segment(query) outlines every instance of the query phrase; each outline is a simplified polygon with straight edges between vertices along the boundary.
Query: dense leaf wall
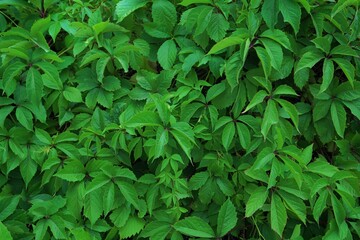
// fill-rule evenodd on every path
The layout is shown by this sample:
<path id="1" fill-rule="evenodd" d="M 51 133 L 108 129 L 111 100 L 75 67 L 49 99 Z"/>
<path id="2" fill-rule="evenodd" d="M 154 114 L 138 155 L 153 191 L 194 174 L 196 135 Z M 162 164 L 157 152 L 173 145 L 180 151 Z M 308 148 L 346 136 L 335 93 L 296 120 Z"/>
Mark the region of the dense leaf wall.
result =
<path id="1" fill-rule="evenodd" d="M 360 239 L 359 178 L 360 162 L 360 16 L 358 0 L 124 0 L 68 0 L 0 0 L 0 239 L 30 240 L 69 239 L 79 240 L 102 239 L 195 239 Z"/>

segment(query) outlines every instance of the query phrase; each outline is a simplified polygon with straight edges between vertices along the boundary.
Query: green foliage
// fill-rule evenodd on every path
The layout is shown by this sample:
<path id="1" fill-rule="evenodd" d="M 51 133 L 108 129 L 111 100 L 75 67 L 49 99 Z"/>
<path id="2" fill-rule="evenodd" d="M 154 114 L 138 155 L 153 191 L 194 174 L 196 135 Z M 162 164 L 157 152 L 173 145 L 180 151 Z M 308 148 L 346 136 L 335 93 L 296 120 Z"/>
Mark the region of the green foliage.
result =
<path id="1" fill-rule="evenodd" d="M 360 13 L 358 0 L 321 1 L 309 0 L 127 0 L 100 1 L 17 0 L 0 0 L 0 239 L 39 240 L 66 239 L 72 240 L 161 239 L 314 239 L 360 239 L 359 173 L 360 147 Z"/>

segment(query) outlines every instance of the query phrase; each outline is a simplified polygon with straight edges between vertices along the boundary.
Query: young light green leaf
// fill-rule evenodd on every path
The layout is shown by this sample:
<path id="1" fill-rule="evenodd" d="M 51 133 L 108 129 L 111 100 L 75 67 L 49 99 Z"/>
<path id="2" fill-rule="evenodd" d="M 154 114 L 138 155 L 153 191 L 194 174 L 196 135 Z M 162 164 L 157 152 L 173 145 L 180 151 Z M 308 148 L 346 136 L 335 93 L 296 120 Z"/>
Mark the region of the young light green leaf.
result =
<path id="1" fill-rule="evenodd" d="M 161 66 L 166 70 L 171 69 L 176 59 L 177 53 L 177 48 L 175 43 L 174 40 L 170 39 L 170 40 L 165 41 L 160 47 L 157 53 L 158 60 Z"/>
<path id="2" fill-rule="evenodd" d="M 181 233 L 188 236 L 203 238 L 214 238 L 215 234 L 213 230 L 208 223 L 203 220 L 203 219 L 196 216 L 191 216 L 177 222 L 173 225 L 174 228 Z"/>
<path id="3" fill-rule="evenodd" d="M 272 196 L 271 203 L 270 215 L 271 223 L 271 228 L 277 233 L 281 236 L 282 236 L 285 227 L 287 222 L 287 216 L 286 209 L 279 195 L 274 193 Z"/>
<path id="4" fill-rule="evenodd" d="M 225 236 L 228 232 L 236 226 L 237 220 L 237 213 L 235 207 L 229 198 L 221 207 L 218 215 L 217 222 L 217 237 L 221 237 Z"/>
<path id="5" fill-rule="evenodd" d="M 343 138 L 346 126 L 346 112 L 344 108 L 340 102 L 335 101 L 333 102 L 332 102 L 330 110 L 331 114 L 332 121 L 334 125 L 336 131 L 339 136 Z"/>

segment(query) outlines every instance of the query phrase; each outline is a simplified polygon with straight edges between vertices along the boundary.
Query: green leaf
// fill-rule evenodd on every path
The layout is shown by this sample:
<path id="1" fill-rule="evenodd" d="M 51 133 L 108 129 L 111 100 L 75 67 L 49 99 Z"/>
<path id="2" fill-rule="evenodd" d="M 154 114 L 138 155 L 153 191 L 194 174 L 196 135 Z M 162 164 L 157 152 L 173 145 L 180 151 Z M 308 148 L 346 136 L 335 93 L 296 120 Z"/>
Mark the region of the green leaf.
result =
<path id="1" fill-rule="evenodd" d="M 4 221 L 5 220 L 11 215 L 14 213 L 18 205 L 20 198 L 20 196 L 4 196 L 0 197 L 0 221 Z"/>
<path id="2" fill-rule="evenodd" d="M 225 19 L 223 15 L 218 13 L 215 13 L 211 16 L 209 24 L 206 30 L 210 38 L 217 42 L 224 38 L 226 34 L 226 33 L 230 26 L 228 21 Z"/>
<path id="3" fill-rule="evenodd" d="M 200 6 L 196 8 L 197 19 L 197 23 L 194 34 L 196 36 L 201 34 L 207 29 L 210 22 L 211 18 L 214 8 L 209 6 Z"/>
<path id="4" fill-rule="evenodd" d="M 353 49 L 350 46 L 346 45 L 338 45 L 331 50 L 330 54 L 333 55 L 351 56 L 355 57 L 359 57 L 359 54 Z"/>
<path id="5" fill-rule="evenodd" d="M 199 189 L 205 184 L 209 177 L 209 173 L 207 172 L 198 172 L 191 177 L 189 181 L 189 188 L 192 190 L 197 190 Z"/>
<path id="6" fill-rule="evenodd" d="M 152 239 L 164 240 L 171 230 L 172 229 L 170 223 L 163 221 L 153 221 L 148 224 L 147 224 L 143 230 L 140 235 L 140 237 Z"/>
<path id="7" fill-rule="evenodd" d="M 158 114 L 154 112 L 147 111 L 143 111 L 133 116 L 130 120 L 125 123 L 124 124 L 128 127 L 134 127 L 153 126 L 160 126 L 161 124 L 161 119 L 160 119 Z"/>
<path id="8" fill-rule="evenodd" d="M 267 98 L 268 94 L 268 93 L 265 92 L 267 91 L 261 90 L 260 91 L 259 90 L 251 100 L 249 104 L 246 108 L 242 113 L 244 113 L 248 111 L 257 105 L 263 102 L 266 96 Z"/>
<path id="9" fill-rule="evenodd" d="M 20 123 L 22 125 L 27 129 L 31 131 L 33 130 L 33 116 L 29 110 L 27 108 L 23 107 L 18 107 L 16 110 L 16 117 L 17 119 Z"/>
<path id="10" fill-rule="evenodd" d="M 326 59 L 325 58 L 323 65 L 323 80 L 320 89 L 319 93 L 321 93 L 327 90 L 331 83 L 334 75 L 334 65 L 332 60 Z"/>
<path id="11" fill-rule="evenodd" d="M 295 106 L 291 103 L 285 100 L 281 99 L 275 99 L 281 106 L 290 117 L 294 124 L 294 125 L 298 131 L 299 129 L 299 115 L 297 110 Z"/>
<path id="12" fill-rule="evenodd" d="M 342 203 L 340 201 L 332 192 L 331 195 L 331 200 L 332 206 L 334 213 L 336 222 L 339 227 L 343 222 L 344 222 L 346 217 L 346 213 Z"/>
<path id="13" fill-rule="evenodd" d="M 100 81 L 101 83 L 104 77 L 104 72 L 106 68 L 106 67 L 109 62 L 111 58 L 109 56 L 107 57 L 103 57 L 99 59 L 98 60 L 96 63 L 96 72 L 99 83 Z"/>
<path id="14" fill-rule="evenodd" d="M 119 228 L 124 226 L 129 218 L 131 212 L 131 208 L 129 207 L 123 206 L 121 207 L 116 209 L 111 213 L 110 218 L 114 225 Z"/>
<path id="15" fill-rule="evenodd" d="M 339 0 L 332 8 L 331 14 L 331 18 L 334 18 L 335 16 L 336 15 L 341 11 L 350 5 L 353 5 L 358 6 L 358 1 L 356 0 Z"/>
<path id="16" fill-rule="evenodd" d="M 221 83 L 213 85 L 213 86 L 208 89 L 206 96 L 206 101 L 209 102 L 214 99 L 214 98 L 218 96 L 225 91 L 226 87 L 225 82 L 221 82 Z"/>
<path id="17" fill-rule="evenodd" d="M 318 199 L 317 199 L 313 208 L 313 214 L 314 218 L 319 225 L 319 219 L 326 206 L 327 201 L 329 193 L 327 190 L 323 190 L 320 194 Z"/>
<path id="18" fill-rule="evenodd" d="M 268 191 L 266 187 L 260 186 L 262 187 L 257 187 L 251 194 L 246 204 L 246 206 L 245 217 L 249 217 L 253 215 L 258 209 L 262 208 L 268 196 Z"/>
<path id="19" fill-rule="evenodd" d="M 237 218 L 237 213 L 235 207 L 229 198 L 221 207 L 218 215 L 217 222 L 217 237 L 222 237 L 226 235 L 229 231 L 235 227 L 238 219 Z"/>
<path id="20" fill-rule="evenodd" d="M 122 0 L 118 2 L 116 6 L 115 13 L 117 17 L 117 21 L 120 22 L 126 17 L 136 10 L 145 6 L 148 2 L 148 0 Z"/>
<path id="21" fill-rule="evenodd" d="M 287 222 L 287 218 L 286 209 L 281 199 L 278 194 L 274 194 L 272 195 L 271 204 L 270 214 L 271 224 L 271 228 L 277 233 L 281 236 L 282 236 L 285 227 Z"/>
<path id="22" fill-rule="evenodd" d="M 18 61 L 11 64 L 7 67 L 3 73 L 2 84 L 4 92 L 9 96 L 15 91 L 17 83 L 15 77 L 19 75 L 24 69 L 26 66 L 27 65 L 23 63 Z"/>
<path id="23" fill-rule="evenodd" d="M 346 76 L 352 86 L 354 86 L 355 76 L 355 69 L 353 65 L 348 60 L 341 58 L 332 58 L 332 60 L 338 64 L 338 65 L 342 70 Z"/>
<path id="24" fill-rule="evenodd" d="M 298 95 L 293 88 L 287 85 L 281 85 L 279 86 L 274 90 L 272 95 L 274 96 L 279 95 L 289 95 L 298 96 Z"/>
<path id="25" fill-rule="evenodd" d="M 13 240 L 11 233 L 9 231 L 5 225 L 0 221 L 0 226 L 1 238 L 5 240 Z"/>
<path id="26" fill-rule="evenodd" d="M 289 50 L 291 50 L 291 47 L 290 42 L 288 38 L 284 32 L 280 30 L 276 29 L 270 30 L 272 29 L 269 29 L 265 31 L 259 36 L 262 37 L 271 39 L 276 42 L 283 46 L 285 48 Z"/>
<path id="27" fill-rule="evenodd" d="M 26 92 L 30 101 L 37 105 L 39 105 L 40 104 L 43 93 L 43 84 L 41 75 L 38 70 L 34 69 L 36 68 L 30 67 L 27 73 L 26 82 Z"/>
<path id="28" fill-rule="evenodd" d="M 136 209 L 139 209 L 139 203 L 138 194 L 134 186 L 134 185 L 124 181 L 117 180 L 116 183 L 118 186 L 120 190 L 120 191 L 127 201 L 133 205 Z"/>
<path id="29" fill-rule="evenodd" d="M 325 57 L 324 56 L 320 51 L 308 51 L 302 56 L 295 68 L 295 73 L 296 73 L 305 68 L 311 68 L 318 62 Z"/>
<path id="30" fill-rule="evenodd" d="M 280 44 L 272 40 L 264 38 L 263 38 L 261 39 L 260 39 L 264 46 L 266 51 L 269 56 L 271 60 L 271 65 L 274 69 L 279 70 L 281 68 L 283 60 L 283 52 Z"/>
<path id="31" fill-rule="evenodd" d="M 251 144 L 251 137 L 250 132 L 247 126 L 246 125 L 239 122 L 237 122 L 236 125 L 237 131 L 241 146 L 245 149 L 248 149 L 250 144 Z"/>
<path id="32" fill-rule="evenodd" d="M 213 230 L 207 222 L 206 222 L 201 218 L 194 216 L 190 216 L 192 217 L 186 217 L 186 218 L 175 223 L 173 226 L 176 230 L 185 235 L 193 237 L 208 238 L 214 238 L 215 234 Z"/>
<path id="33" fill-rule="evenodd" d="M 85 196 L 84 205 L 84 215 L 89 219 L 91 224 L 95 224 L 96 222 L 100 217 L 102 213 L 102 198 L 101 189 L 96 189 L 98 190 L 95 190 Z"/>
<path id="34" fill-rule="evenodd" d="M 273 29 L 278 20 L 279 6 L 279 1 L 277 0 L 264 0 L 261 11 L 261 14 L 267 26 L 271 29 Z"/>
<path id="35" fill-rule="evenodd" d="M 158 60 L 162 68 L 163 68 L 166 70 L 171 69 L 176 59 L 177 53 L 177 48 L 175 43 L 174 40 L 171 39 L 164 42 L 160 47 L 157 53 Z"/>
<path id="36" fill-rule="evenodd" d="M 231 143 L 232 143 L 233 139 L 235 135 L 235 126 L 233 122 L 229 122 L 225 127 L 222 133 L 222 143 L 226 151 L 228 151 Z"/>
<path id="37" fill-rule="evenodd" d="M 317 48 L 323 51 L 324 53 L 329 54 L 331 46 L 331 40 L 333 40 L 329 37 L 328 36 L 324 37 L 318 37 L 312 40 L 316 47 Z"/>
<path id="38" fill-rule="evenodd" d="M 125 225 L 119 229 L 120 240 L 121 239 L 123 239 L 131 237 L 138 233 L 144 228 L 145 224 L 145 220 L 142 219 L 138 217 L 130 216 Z"/>
<path id="39" fill-rule="evenodd" d="M 66 86 L 63 92 L 63 94 L 65 99 L 71 102 L 76 102 L 74 103 L 82 102 L 82 98 L 81 93 L 77 88 Z"/>
<path id="40" fill-rule="evenodd" d="M 65 162 L 65 166 L 57 172 L 54 176 L 56 176 L 67 181 L 72 182 L 82 181 L 85 176 L 85 171 L 86 173 L 84 166 L 79 160 L 75 159 L 67 159 Z"/>
<path id="41" fill-rule="evenodd" d="M 165 0 L 156 0 L 153 2 L 152 9 L 152 17 L 154 22 L 160 25 L 165 28 L 168 32 L 171 32 L 177 22 L 177 14 L 175 6 L 169 1 Z"/>
<path id="42" fill-rule="evenodd" d="M 303 200 L 296 196 L 292 194 L 290 194 L 284 191 L 279 191 L 279 193 L 282 198 L 284 202 L 286 207 L 291 211 L 305 224 L 306 222 L 306 213 L 307 211 L 306 206 Z"/>
<path id="43" fill-rule="evenodd" d="M 13 106 L 4 106 L 6 107 L 1 107 L 0 110 L 0 127 L 3 128 L 4 128 L 5 119 L 6 119 L 8 115 L 12 112 L 15 107 Z"/>
<path id="44" fill-rule="evenodd" d="M 337 133 L 340 137 L 344 138 L 344 134 L 346 126 L 346 112 L 344 108 L 341 103 L 337 102 L 338 101 L 333 101 L 330 109 L 332 121 L 334 125 L 335 129 Z"/>
<path id="45" fill-rule="evenodd" d="M 179 5 L 186 6 L 188 6 L 192 4 L 212 4 L 212 1 L 210 0 L 183 0 L 183 1 L 179 3 Z"/>
<path id="46" fill-rule="evenodd" d="M 267 52 L 264 48 L 260 47 L 255 47 L 256 52 L 261 62 L 262 67 L 264 71 L 265 77 L 267 80 L 271 72 L 271 59 Z"/>
<path id="47" fill-rule="evenodd" d="M 279 116 L 277 107 L 275 101 L 271 99 L 269 99 L 265 111 L 263 119 L 261 126 L 261 132 L 265 139 L 272 125 L 277 124 L 279 120 Z"/>
<path id="48" fill-rule="evenodd" d="M 279 1 L 280 10 L 283 16 L 285 22 L 291 23 L 290 24 L 294 30 L 294 31 L 296 35 L 299 31 L 301 18 L 301 9 L 297 2 L 290 0 L 279 0 L 280 2 Z"/>
<path id="49" fill-rule="evenodd" d="M 233 46 L 238 45 L 244 41 L 244 40 L 242 37 L 238 36 L 232 36 L 224 38 L 220 41 L 219 41 L 214 45 L 212 47 L 208 53 L 207 53 L 208 55 L 217 53 L 218 52 L 222 50 L 231 46 Z"/>

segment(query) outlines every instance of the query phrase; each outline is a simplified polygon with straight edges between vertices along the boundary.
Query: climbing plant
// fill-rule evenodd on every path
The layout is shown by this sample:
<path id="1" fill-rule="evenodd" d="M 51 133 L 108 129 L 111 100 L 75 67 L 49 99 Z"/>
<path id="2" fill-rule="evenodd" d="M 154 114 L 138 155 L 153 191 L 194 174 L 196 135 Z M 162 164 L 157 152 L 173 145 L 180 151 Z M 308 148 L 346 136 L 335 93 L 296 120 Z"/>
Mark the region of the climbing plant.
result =
<path id="1" fill-rule="evenodd" d="M 210 239 L 305 239 L 358 239 L 360 235 L 360 82 L 360 13 L 358 0 L 87 0 L 0 0 L 0 233 L 3 240 L 41 240 L 64 239 L 78 240 L 147 239 L 155 240 Z"/>

